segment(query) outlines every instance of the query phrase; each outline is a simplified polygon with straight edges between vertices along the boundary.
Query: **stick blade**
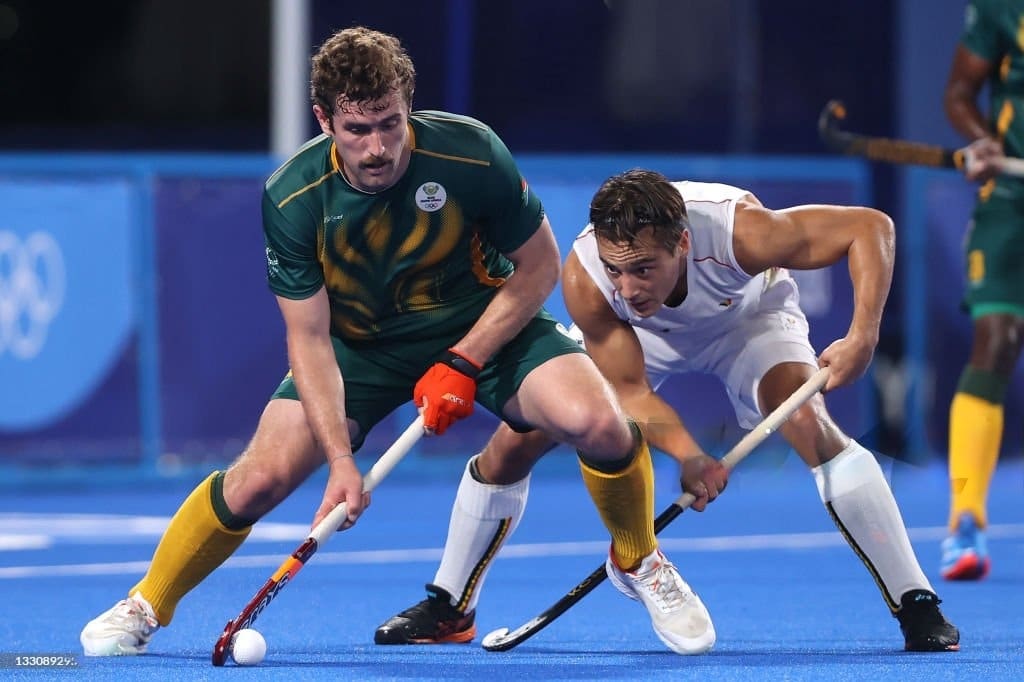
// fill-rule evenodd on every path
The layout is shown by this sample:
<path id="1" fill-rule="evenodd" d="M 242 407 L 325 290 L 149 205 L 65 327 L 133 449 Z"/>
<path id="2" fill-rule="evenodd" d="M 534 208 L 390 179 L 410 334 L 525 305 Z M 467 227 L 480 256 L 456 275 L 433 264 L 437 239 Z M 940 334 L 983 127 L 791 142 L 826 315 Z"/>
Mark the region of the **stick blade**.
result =
<path id="1" fill-rule="evenodd" d="M 511 648 L 507 640 L 510 630 L 508 627 L 502 627 L 487 634 L 482 641 L 482 648 L 488 651 L 504 651 Z"/>
<path id="2" fill-rule="evenodd" d="M 211 661 L 214 666 L 219 667 L 224 665 L 228 657 L 231 641 L 237 630 L 235 626 L 235 620 L 229 620 L 226 625 L 222 634 L 217 641 L 212 652 Z"/>

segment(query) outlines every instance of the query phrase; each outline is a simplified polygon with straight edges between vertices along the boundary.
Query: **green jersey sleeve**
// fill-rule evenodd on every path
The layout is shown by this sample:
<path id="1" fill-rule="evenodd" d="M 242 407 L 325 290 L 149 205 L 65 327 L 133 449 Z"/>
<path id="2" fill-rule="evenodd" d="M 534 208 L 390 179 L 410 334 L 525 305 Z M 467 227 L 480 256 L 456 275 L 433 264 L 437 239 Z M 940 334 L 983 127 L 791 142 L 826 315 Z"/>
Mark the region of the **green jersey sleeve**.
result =
<path id="1" fill-rule="evenodd" d="M 323 268 L 317 257 L 318 247 L 318 229 L 312 217 L 306 219 L 299 208 L 286 213 L 275 203 L 266 191 L 263 195 L 262 214 L 266 251 L 268 284 L 273 293 L 285 298 L 298 300 L 309 298 L 319 290 L 324 283 Z"/>
<path id="2" fill-rule="evenodd" d="M 489 207 L 488 216 L 482 226 L 489 241 L 499 252 L 506 254 L 516 250 L 528 241 L 538 229 L 544 217 L 544 212 L 540 201 L 521 174 L 509 150 L 500 138 L 492 132 L 490 137 L 491 145 L 491 161 L 489 177 L 483 188 L 483 204 Z"/>
<path id="3" fill-rule="evenodd" d="M 969 51 L 990 62 L 997 62 L 1008 50 L 1009 46 L 1005 44 L 1004 32 L 1000 30 L 1001 17 L 999 13 L 1006 10 L 1001 0 L 971 0 L 966 6 L 964 18 L 964 30 L 960 41 Z"/>

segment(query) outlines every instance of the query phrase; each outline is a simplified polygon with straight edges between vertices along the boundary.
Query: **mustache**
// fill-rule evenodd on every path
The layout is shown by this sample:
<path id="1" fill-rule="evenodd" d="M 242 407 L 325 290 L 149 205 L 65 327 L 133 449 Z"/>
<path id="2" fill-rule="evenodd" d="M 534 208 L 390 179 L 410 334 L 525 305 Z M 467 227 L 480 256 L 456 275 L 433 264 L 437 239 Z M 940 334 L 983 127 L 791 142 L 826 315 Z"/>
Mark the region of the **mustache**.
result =
<path id="1" fill-rule="evenodd" d="M 392 162 L 391 158 L 387 156 L 372 156 L 361 162 L 360 166 L 364 168 L 377 168 L 382 167 Z"/>

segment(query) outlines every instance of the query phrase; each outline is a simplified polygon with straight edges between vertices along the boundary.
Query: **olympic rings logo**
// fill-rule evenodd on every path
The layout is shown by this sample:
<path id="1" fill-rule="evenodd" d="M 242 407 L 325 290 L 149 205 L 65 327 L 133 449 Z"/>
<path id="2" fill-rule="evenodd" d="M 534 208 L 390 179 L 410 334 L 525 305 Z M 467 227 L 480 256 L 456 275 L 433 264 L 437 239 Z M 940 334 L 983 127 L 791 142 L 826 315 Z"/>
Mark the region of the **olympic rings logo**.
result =
<path id="1" fill-rule="evenodd" d="M 45 343 L 50 324 L 61 309 L 64 301 L 66 273 L 63 255 L 58 242 L 47 232 L 35 231 L 23 239 L 13 232 L 0 230 L 0 358 L 7 352 L 18 359 L 30 359 L 38 355 Z"/>

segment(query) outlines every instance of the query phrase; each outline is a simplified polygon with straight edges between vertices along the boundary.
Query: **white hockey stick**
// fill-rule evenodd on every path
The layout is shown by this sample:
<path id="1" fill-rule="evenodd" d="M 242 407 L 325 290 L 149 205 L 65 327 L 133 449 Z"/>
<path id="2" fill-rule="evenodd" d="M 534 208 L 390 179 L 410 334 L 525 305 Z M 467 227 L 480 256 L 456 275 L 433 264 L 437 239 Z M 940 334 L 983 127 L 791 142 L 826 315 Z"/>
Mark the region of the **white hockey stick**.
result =
<path id="1" fill-rule="evenodd" d="M 330 511 L 313 529 L 307 538 L 280 566 L 235 619 L 228 621 L 222 634 L 216 643 L 212 655 L 213 666 L 222 666 L 226 662 L 232 638 L 239 630 L 250 627 L 263 610 L 298 573 L 316 552 L 342 524 L 347 516 L 347 504 L 343 502 Z M 395 442 L 380 457 L 363 478 L 365 492 L 371 492 L 424 435 L 422 416 L 418 416 Z"/>

